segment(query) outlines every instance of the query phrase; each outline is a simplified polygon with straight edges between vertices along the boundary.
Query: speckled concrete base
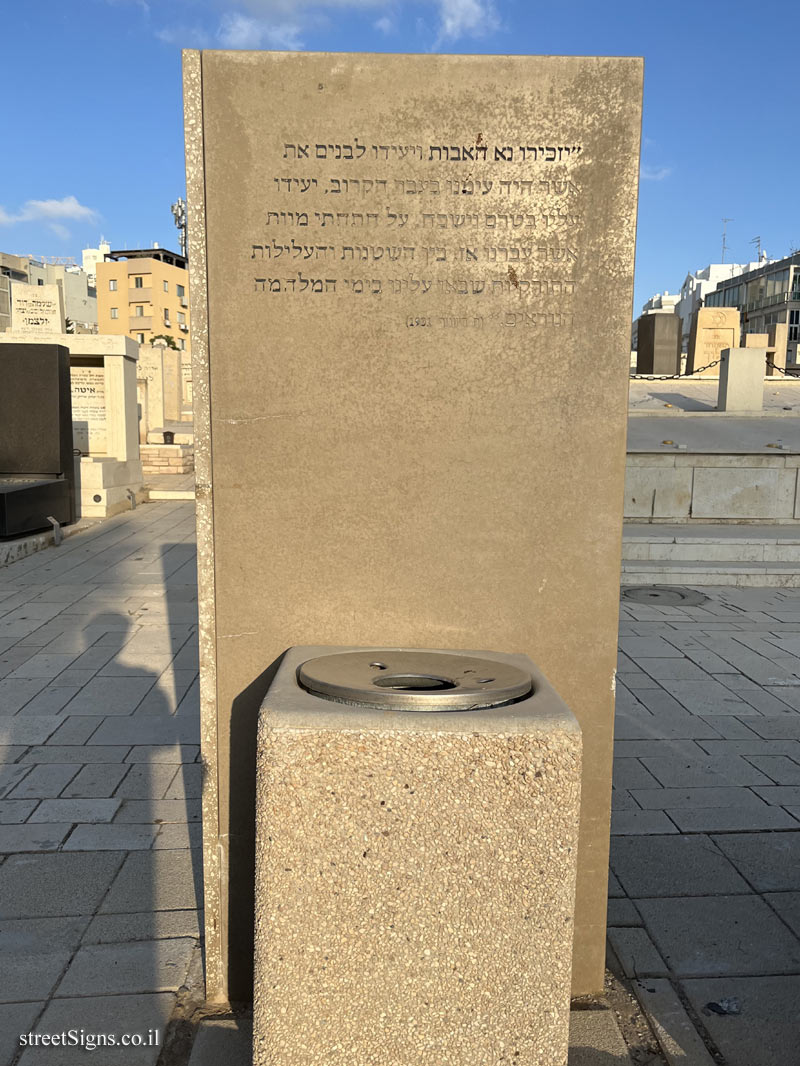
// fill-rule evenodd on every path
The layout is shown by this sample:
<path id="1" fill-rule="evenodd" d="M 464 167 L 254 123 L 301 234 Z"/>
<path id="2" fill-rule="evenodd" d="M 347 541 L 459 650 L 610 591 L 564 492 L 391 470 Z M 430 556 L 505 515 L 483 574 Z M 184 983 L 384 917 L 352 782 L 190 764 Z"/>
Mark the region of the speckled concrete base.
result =
<path id="1" fill-rule="evenodd" d="M 297 686 L 294 671 L 308 658 L 343 648 L 298 648 L 288 652 L 262 706 L 258 747 L 258 794 L 254 1066 L 446 1066 L 486 1066 L 503 1062 L 525 1066 L 562 1066 L 566 1061 L 582 737 L 574 718 L 525 656 L 492 656 L 531 669 L 536 688 L 532 698 L 494 710 L 442 713 L 387 712 L 341 705 L 312 697 Z"/>

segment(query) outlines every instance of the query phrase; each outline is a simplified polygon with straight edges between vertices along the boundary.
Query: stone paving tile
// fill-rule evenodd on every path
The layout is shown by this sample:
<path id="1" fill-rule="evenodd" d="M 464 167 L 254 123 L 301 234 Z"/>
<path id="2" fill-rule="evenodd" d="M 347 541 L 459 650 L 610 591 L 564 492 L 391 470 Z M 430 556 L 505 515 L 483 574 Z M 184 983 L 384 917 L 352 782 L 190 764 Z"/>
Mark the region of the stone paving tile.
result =
<path id="1" fill-rule="evenodd" d="M 759 808 L 748 806 L 737 806 L 724 808 L 666 811 L 682 833 L 702 832 L 707 833 L 767 830 L 800 829 L 800 821 L 779 807 L 766 805 Z"/>
<path id="2" fill-rule="evenodd" d="M 76 825 L 69 837 L 63 844 L 63 851 L 116 851 L 120 850 L 129 851 L 151 849 L 158 827 L 147 825 L 128 825 L 93 823 Z"/>
<path id="3" fill-rule="evenodd" d="M 202 828 L 200 822 L 193 822 L 187 825 L 173 824 L 166 824 L 161 826 L 153 845 L 154 849 L 173 849 L 177 848 L 184 849 L 199 849 L 202 845 Z"/>
<path id="4" fill-rule="evenodd" d="M 123 800 L 114 818 L 115 823 L 183 823 L 199 821 L 200 817 L 200 805 L 196 802 L 187 803 L 184 799 L 173 799 L 171 800 Z"/>
<path id="5" fill-rule="evenodd" d="M 27 749 L 27 745 L 0 745 L 0 766 L 7 763 L 14 763 Z"/>
<path id="6" fill-rule="evenodd" d="M 678 833 L 677 827 L 664 812 L 655 810 L 624 810 L 611 813 L 611 835 L 645 835 L 671 833 Z"/>
<path id="7" fill-rule="evenodd" d="M 157 992 L 175 989 L 183 984 L 196 941 L 190 938 L 181 938 L 81 946 L 59 984 L 56 994 L 58 998 L 76 996 Z"/>
<path id="8" fill-rule="evenodd" d="M 682 986 L 692 1006 L 724 1057 L 726 1066 L 790 1066 L 797 1061 L 798 1029 L 797 1005 L 800 1000 L 800 976 L 780 977 L 731 977 L 683 981 Z M 740 1013 L 720 1015 L 707 1008 L 708 1003 L 718 1003 L 724 1000 L 736 1000 Z"/>
<path id="9" fill-rule="evenodd" d="M 747 788 L 731 786 L 732 787 L 703 787 L 683 789 L 674 788 L 634 789 L 631 794 L 637 805 L 644 809 L 676 811 L 683 809 L 727 807 L 732 805 L 747 806 L 760 809 L 765 805 L 754 792 Z"/>
<path id="10" fill-rule="evenodd" d="M 195 909 L 190 910 L 150 911 L 140 913 L 97 915 L 90 923 L 83 936 L 83 944 L 104 943 L 122 943 L 143 940 L 169 939 L 183 937 L 200 938 L 202 915 Z"/>
<path id="11" fill-rule="evenodd" d="M 68 822 L 56 823 L 51 822 L 32 826 L 28 823 L 20 825 L 0 825 L 0 852 L 8 854 L 28 852 L 48 852 L 55 851 L 64 840 L 73 826 Z"/>
<path id="12" fill-rule="evenodd" d="M 658 635 L 651 637 L 622 637 L 619 641 L 620 648 L 625 655 L 635 663 L 641 658 L 671 657 L 682 658 L 684 653 Z"/>
<path id="13" fill-rule="evenodd" d="M 641 810 L 640 806 L 633 798 L 630 792 L 624 789 L 614 787 L 612 791 L 611 800 L 612 811 L 635 810 Z"/>
<path id="14" fill-rule="evenodd" d="M 608 899 L 607 918 L 607 925 L 610 927 L 642 926 L 644 922 L 631 899 L 622 898 Z"/>
<path id="15" fill-rule="evenodd" d="M 165 797 L 165 793 L 180 772 L 181 764 L 153 762 L 138 764 L 123 764 L 129 767 L 128 771 L 114 794 L 118 798 L 126 799 L 171 798 L 180 798 L 180 796 Z"/>
<path id="16" fill-rule="evenodd" d="M 37 799 L 27 799 L 21 800 L 11 799 L 9 800 L 0 800 L 0 824 L 20 824 L 26 821 L 39 802 Z"/>
<path id="17" fill-rule="evenodd" d="M 74 799 L 47 799 L 42 801 L 30 819 L 30 823 L 66 821 L 71 822 L 94 823 L 111 822 L 121 803 L 119 799 Z"/>
<path id="18" fill-rule="evenodd" d="M 48 954 L 55 951 L 64 952 L 71 952 L 77 948 L 89 924 L 89 919 L 85 916 L 71 917 L 45 917 L 7 920 L 0 920 L 0 957 L 19 955 L 29 955 Z"/>
<path id="19" fill-rule="evenodd" d="M 50 685 L 39 693 L 23 707 L 19 713 L 23 715 L 54 715 L 62 711 L 80 690 L 80 685 L 61 685 L 59 680 L 59 685 Z"/>
<path id="20" fill-rule="evenodd" d="M 23 679 L 7 677 L 0 681 L 0 713 L 4 716 L 14 715 L 38 693 L 48 685 L 48 678 Z M 5 729 L 5 722 L 1 728 Z"/>
<path id="21" fill-rule="evenodd" d="M 735 695 L 742 699 L 761 714 L 768 716 L 789 713 L 791 709 L 786 703 L 747 678 L 739 674 L 714 674 L 713 679 L 727 688 Z"/>
<path id="22" fill-rule="evenodd" d="M 194 763 L 198 756 L 200 749 L 198 744 L 176 744 L 167 744 L 139 745 L 131 747 L 125 758 L 125 762 L 136 763 L 167 763 L 171 764 Z M 141 730 L 141 724 L 137 719 L 137 723 Z"/>
<path id="23" fill-rule="evenodd" d="M 661 757 L 649 757 L 642 760 L 646 767 L 660 783 L 666 787 L 680 788 L 740 785 L 744 786 L 767 785 L 771 784 L 770 780 L 741 756 L 707 756 L 701 759 L 692 759 L 669 755 Z"/>
<path id="24" fill-rule="evenodd" d="M 202 779 L 202 766 L 198 764 L 182 764 L 179 771 L 175 774 L 169 786 L 164 793 L 164 799 L 174 799 L 197 798 L 201 797 Z"/>
<path id="25" fill-rule="evenodd" d="M 660 684 L 690 712 L 708 717 L 717 715 L 756 716 L 759 712 L 749 704 L 743 701 L 727 688 L 715 680 L 706 676 L 706 680 L 661 680 Z"/>
<path id="26" fill-rule="evenodd" d="M 697 715 L 698 720 L 709 723 L 713 723 L 715 734 L 717 739 L 741 740 L 751 738 L 756 738 L 757 734 L 742 719 L 732 716 L 717 715 L 707 719 Z M 752 717 L 745 720 L 748 722 L 760 722 L 764 719 L 758 717 Z M 698 738 L 699 743 L 708 738 Z"/>
<path id="27" fill-rule="evenodd" d="M 794 740 L 764 740 L 751 733 L 751 739 L 735 740 L 703 740 L 696 742 L 708 755 L 746 755 L 751 762 L 750 756 L 757 755 L 786 755 L 794 759 L 800 760 L 800 741 Z"/>
<path id="28" fill-rule="evenodd" d="M 120 913 L 165 910 L 179 910 L 197 907 L 202 891 L 202 856 L 200 851 L 175 850 L 142 852 L 128 856 L 122 869 L 100 908 L 101 913 Z"/>
<path id="29" fill-rule="evenodd" d="M 44 1002 L 6 1004 L 0 1005 L 0 1063 L 6 1066 L 12 1062 L 20 1047 L 20 1035 L 29 1033 L 45 1005 Z M 50 1066 L 54 1066 L 51 1060 Z"/>
<path id="30" fill-rule="evenodd" d="M 615 787 L 625 789 L 643 787 L 657 786 L 658 783 L 637 758 L 622 758 L 616 757 L 613 763 L 613 778 Z"/>
<path id="31" fill-rule="evenodd" d="M 28 658 L 9 675 L 10 678 L 21 678 L 34 679 L 39 678 L 54 679 L 68 667 L 74 663 L 74 655 L 69 653 L 60 653 L 39 652 Z"/>
<path id="32" fill-rule="evenodd" d="M 43 744 L 61 723 L 63 719 L 53 716 L 32 716 L 0 719 L 0 742 L 4 745 L 12 745 L 17 744 L 34 745 Z"/>
<path id="33" fill-rule="evenodd" d="M 707 679 L 708 674 L 696 664 L 685 658 L 660 658 L 649 659 L 643 658 L 637 660 L 637 664 L 652 678 L 659 681 L 666 680 L 675 680 L 698 681 Z"/>
<path id="34" fill-rule="evenodd" d="M 17 763 L 15 764 L 0 766 L 0 798 L 5 798 L 31 770 L 30 766 Z"/>
<path id="35" fill-rule="evenodd" d="M 95 912 L 122 864 L 125 855 L 118 853 L 100 853 L 88 855 L 69 854 L 61 852 L 35 855 L 10 855 L 0 868 L 0 914 L 4 918 L 31 918 L 46 916 L 90 915 Z"/>
<path id="36" fill-rule="evenodd" d="M 9 794 L 10 799 L 45 799 L 57 797 L 65 786 L 73 779 L 80 770 L 80 766 L 76 764 L 61 764 L 54 763 L 34 766 L 21 782 Z"/>
<path id="37" fill-rule="evenodd" d="M 800 943 L 761 898 L 754 896 L 734 896 L 716 895 L 712 897 L 637 899 L 636 904 L 655 943 L 672 972 L 679 977 L 695 977 L 717 975 L 791 974 L 800 972 Z"/>
<path id="38" fill-rule="evenodd" d="M 644 928 L 629 928 L 610 928 L 608 934 L 609 941 L 626 977 L 633 978 L 644 976 L 666 976 L 670 971 Z"/>
<path id="39" fill-rule="evenodd" d="M 785 756 L 763 756 L 753 755 L 747 757 L 749 761 L 768 776 L 779 786 L 800 786 L 800 764 Z"/>
<path id="40" fill-rule="evenodd" d="M 64 763 L 74 762 L 83 764 L 92 763 L 118 763 L 123 761 L 130 750 L 130 746 L 122 745 L 92 746 L 82 743 L 73 745 L 53 744 L 30 747 L 21 759 L 21 764 Z"/>
<path id="41" fill-rule="evenodd" d="M 718 1066 L 710 1054 L 703 1039 L 695 1028 L 682 1002 L 669 980 L 648 978 L 642 981 L 635 981 L 633 985 L 635 993 L 666 1056 L 669 1066 Z"/>
<path id="42" fill-rule="evenodd" d="M 770 892 L 791 891 L 797 889 L 800 881 L 800 831 L 781 833 L 756 833 L 728 834 L 712 838 L 720 849 L 758 892 Z"/>
<path id="43" fill-rule="evenodd" d="M 125 1034 L 142 1034 L 147 1043 L 143 1046 L 131 1047 L 112 1047 L 95 1045 L 93 1052 L 87 1053 L 86 1046 L 53 1047 L 27 1047 L 21 1056 L 19 1066 L 66 1066 L 82 1066 L 97 1059 L 98 1054 L 102 1055 L 101 1066 L 155 1066 L 161 1050 L 159 1043 L 149 1044 L 151 1030 L 162 1038 L 175 1001 L 174 993 L 159 993 L 136 995 L 116 995 L 50 1000 L 37 1026 L 37 1032 L 44 1034 L 60 1034 L 73 1029 L 90 1034 L 107 1034 L 119 1038 Z"/>
<path id="44" fill-rule="evenodd" d="M 76 776 L 60 794 L 62 799 L 73 798 L 110 798 L 127 773 L 127 767 L 123 764 L 95 763 L 84 766 Z"/>
<path id="45" fill-rule="evenodd" d="M 70 950 L 45 954 L 0 956 L 0 965 L 3 971 L 3 979 L 0 983 L 0 1003 L 27 1002 L 36 999 L 47 999 L 52 993 L 71 957 Z"/>
<path id="46" fill-rule="evenodd" d="M 94 676 L 70 703 L 70 713 L 78 715 L 127 716 L 131 714 L 142 700 L 155 682 L 155 676 L 102 677 Z M 104 722 L 103 727 L 114 726 L 114 722 Z"/>
<path id="47" fill-rule="evenodd" d="M 671 896 L 678 897 L 745 894 L 751 891 L 747 882 L 706 835 L 676 835 L 675 836 L 627 837 L 612 839 L 610 860 L 611 868 L 628 895 L 635 898 Z"/>
<path id="48" fill-rule="evenodd" d="M 609 870 L 608 887 L 608 893 L 609 899 L 614 898 L 620 898 L 625 896 L 625 892 L 612 870 Z"/>

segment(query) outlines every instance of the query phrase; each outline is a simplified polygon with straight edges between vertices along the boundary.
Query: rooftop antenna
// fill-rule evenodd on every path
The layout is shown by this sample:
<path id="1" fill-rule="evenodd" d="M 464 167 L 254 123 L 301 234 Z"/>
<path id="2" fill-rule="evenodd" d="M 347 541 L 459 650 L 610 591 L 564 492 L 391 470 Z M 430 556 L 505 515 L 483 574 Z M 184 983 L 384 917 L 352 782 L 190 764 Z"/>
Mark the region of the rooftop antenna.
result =
<path id="1" fill-rule="evenodd" d="M 722 218 L 723 226 L 722 244 L 721 263 L 725 264 L 725 256 L 728 249 L 726 240 L 727 224 L 735 219 L 729 218 Z"/>
<path id="2" fill-rule="evenodd" d="M 171 212 L 173 215 L 176 227 L 179 231 L 180 251 L 182 256 L 186 257 L 187 253 L 187 245 L 186 232 L 187 226 L 186 217 L 186 204 L 183 198 L 179 198 L 176 202 L 171 205 Z"/>
<path id="3" fill-rule="evenodd" d="M 752 245 L 756 245 L 757 249 L 757 260 L 760 261 L 761 257 L 761 239 L 760 235 L 753 238 L 749 243 Z"/>

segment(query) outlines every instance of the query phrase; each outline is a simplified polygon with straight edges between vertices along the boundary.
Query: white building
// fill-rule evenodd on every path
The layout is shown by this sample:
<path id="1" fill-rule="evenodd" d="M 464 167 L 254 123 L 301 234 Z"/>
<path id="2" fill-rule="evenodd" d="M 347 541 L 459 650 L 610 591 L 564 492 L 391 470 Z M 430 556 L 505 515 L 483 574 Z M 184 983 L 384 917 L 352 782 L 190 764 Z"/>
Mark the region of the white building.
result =
<path id="1" fill-rule="evenodd" d="M 96 263 L 104 261 L 105 255 L 111 251 L 110 245 L 102 236 L 98 248 L 91 248 L 83 249 L 82 254 L 82 263 L 83 269 L 89 277 L 89 283 L 91 287 L 96 288 Z"/>
<path id="2" fill-rule="evenodd" d="M 676 309 L 682 320 L 682 351 L 687 350 L 692 318 L 695 311 L 702 306 L 707 296 L 716 289 L 720 283 L 770 262 L 763 253 L 761 261 L 744 264 L 709 264 L 707 267 L 688 274 L 681 287 L 680 297 Z"/>

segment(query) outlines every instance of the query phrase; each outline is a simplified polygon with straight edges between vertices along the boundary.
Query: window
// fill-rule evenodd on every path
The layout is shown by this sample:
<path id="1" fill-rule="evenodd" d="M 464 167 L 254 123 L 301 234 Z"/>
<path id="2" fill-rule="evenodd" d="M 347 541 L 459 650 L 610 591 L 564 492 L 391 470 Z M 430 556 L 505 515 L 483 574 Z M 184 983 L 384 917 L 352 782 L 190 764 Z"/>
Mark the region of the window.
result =
<path id="1" fill-rule="evenodd" d="M 143 317 L 144 313 L 144 305 L 135 305 L 135 317 Z"/>
<path id="2" fill-rule="evenodd" d="M 145 339 L 144 337 L 144 333 L 137 333 L 137 339 L 138 343 L 143 344 Z"/>
<path id="3" fill-rule="evenodd" d="M 800 325 L 800 310 L 791 310 L 789 313 L 789 323 L 792 325 Z"/>
<path id="4" fill-rule="evenodd" d="M 109 291 L 117 291 L 117 279 L 109 279 Z"/>
<path id="5" fill-rule="evenodd" d="M 185 339 L 181 338 L 180 339 L 180 344 L 181 350 L 185 351 L 186 349 L 186 343 Z"/>
<path id="6" fill-rule="evenodd" d="M 44 280 L 42 279 L 38 279 L 37 284 L 39 286 L 43 286 L 44 284 Z"/>
<path id="7" fill-rule="evenodd" d="M 177 320 L 179 325 L 185 325 L 186 321 L 186 315 L 182 312 L 177 312 Z"/>
<path id="8" fill-rule="evenodd" d="M 163 283 L 163 291 L 168 293 L 169 289 L 168 281 L 164 280 Z"/>
<path id="9" fill-rule="evenodd" d="M 110 310 L 110 315 L 111 319 L 118 319 L 119 315 L 118 314 L 118 308 L 113 306 Z"/>
<path id="10" fill-rule="evenodd" d="M 185 288 L 181 285 L 176 285 L 176 292 L 179 299 L 185 299 Z"/>
<path id="11" fill-rule="evenodd" d="M 134 276 L 134 288 L 143 288 L 143 276 Z"/>

